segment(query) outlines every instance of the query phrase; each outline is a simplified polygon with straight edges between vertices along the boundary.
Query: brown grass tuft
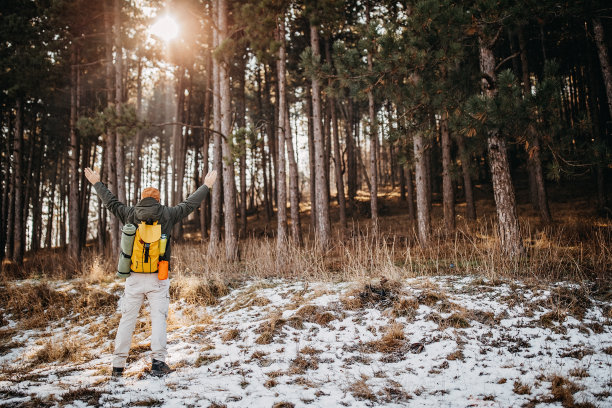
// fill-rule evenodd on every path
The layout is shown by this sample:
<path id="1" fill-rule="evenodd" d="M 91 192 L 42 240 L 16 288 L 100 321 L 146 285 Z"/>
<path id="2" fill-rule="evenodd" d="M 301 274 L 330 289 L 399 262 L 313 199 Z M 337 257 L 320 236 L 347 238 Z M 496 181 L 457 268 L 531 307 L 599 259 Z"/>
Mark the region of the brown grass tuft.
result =
<path id="1" fill-rule="evenodd" d="M 314 356 L 306 357 L 300 354 L 296 358 L 292 360 L 288 372 L 293 375 L 298 374 L 304 374 L 307 370 L 314 369 L 314 370 L 318 369 L 318 359 Z"/>
<path id="2" fill-rule="evenodd" d="M 221 337 L 222 341 L 227 342 L 238 339 L 240 333 L 239 330 L 235 329 L 231 329 L 223 333 Z"/>
<path id="3" fill-rule="evenodd" d="M 269 344 L 272 342 L 274 335 L 279 333 L 286 321 L 280 317 L 282 315 L 278 312 L 274 312 L 269 316 L 268 320 L 260 325 L 255 331 L 256 333 L 260 333 L 260 336 L 254 341 L 258 344 Z"/>
<path id="4" fill-rule="evenodd" d="M 377 397 L 375 394 L 367 384 L 365 379 L 362 379 L 355 382 L 350 385 L 349 390 L 355 398 L 363 400 L 369 400 L 373 402 L 377 402 Z"/>
<path id="5" fill-rule="evenodd" d="M 32 365 L 47 364 L 57 362 L 64 362 L 68 361 L 75 362 L 81 362 L 89 357 L 85 343 L 78 337 L 62 338 L 51 337 L 43 341 L 42 348 L 38 349 L 30 358 Z"/>
<path id="6" fill-rule="evenodd" d="M 406 343 L 403 324 L 395 323 L 387 328 L 381 339 L 366 343 L 367 349 L 377 351 L 383 353 L 392 353 L 402 350 Z"/>
<path id="7" fill-rule="evenodd" d="M 531 394 L 531 389 L 528 384 L 524 384 L 518 380 L 514 382 L 513 387 L 513 392 L 520 395 L 527 395 Z"/>

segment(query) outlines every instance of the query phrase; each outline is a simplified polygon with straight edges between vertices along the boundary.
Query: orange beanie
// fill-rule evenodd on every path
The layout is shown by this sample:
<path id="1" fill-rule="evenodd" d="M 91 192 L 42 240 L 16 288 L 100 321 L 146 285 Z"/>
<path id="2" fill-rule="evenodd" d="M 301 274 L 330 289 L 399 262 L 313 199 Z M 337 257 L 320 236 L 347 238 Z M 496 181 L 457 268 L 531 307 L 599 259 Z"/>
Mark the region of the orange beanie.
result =
<path id="1" fill-rule="evenodd" d="M 160 202 L 160 194 L 159 190 L 153 187 L 147 187 L 142 191 L 141 198 L 142 199 L 149 197 L 153 197 L 156 201 Z"/>

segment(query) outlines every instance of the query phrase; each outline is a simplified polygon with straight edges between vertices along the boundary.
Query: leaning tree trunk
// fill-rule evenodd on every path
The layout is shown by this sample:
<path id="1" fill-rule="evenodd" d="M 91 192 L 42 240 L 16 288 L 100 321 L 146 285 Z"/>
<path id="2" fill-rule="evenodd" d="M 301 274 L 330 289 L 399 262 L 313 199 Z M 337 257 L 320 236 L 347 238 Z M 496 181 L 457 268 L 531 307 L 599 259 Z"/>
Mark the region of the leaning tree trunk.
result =
<path id="1" fill-rule="evenodd" d="M 447 233 L 455 231 L 455 201 L 451 175 L 451 143 L 448 124 L 448 112 L 444 111 L 442 114 L 440 125 L 442 150 L 442 164 L 443 170 L 442 174 L 443 182 L 443 210 L 445 226 Z"/>
<path id="2" fill-rule="evenodd" d="M 512 257 L 521 255 L 524 251 L 517 212 L 514 188 L 512 184 L 505 140 L 500 134 L 499 129 L 493 128 L 488 131 L 487 140 L 487 149 L 492 178 L 494 195 L 498 219 L 498 225 L 501 248 L 504 253 Z M 494 55 L 491 46 L 483 38 L 479 36 L 479 46 L 480 68 L 484 77 L 482 83 L 483 92 L 487 98 L 493 99 L 497 91 L 495 87 L 496 80 Z"/>
<path id="3" fill-rule="evenodd" d="M 427 247 L 430 242 L 431 229 L 430 210 L 427 197 L 429 193 L 427 182 L 428 175 L 426 165 L 426 159 L 425 155 L 427 150 L 423 135 L 421 131 L 417 131 L 413 137 L 415 168 L 416 199 L 417 209 L 417 222 L 419 243 L 423 247 Z"/>
<path id="4" fill-rule="evenodd" d="M 280 44 L 278 52 L 277 70 L 278 72 L 278 112 L 277 137 L 277 150 L 278 154 L 277 167 L 277 251 L 282 252 L 286 247 L 287 237 L 288 233 L 287 224 L 287 212 L 286 205 L 287 199 L 286 176 L 286 166 L 285 161 L 286 157 L 285 148 L 285 136 L 287 124 L 285 122 L 286 101 L 285 84 L 285 70 L 286 66 L 285 59 L 285 32 L 284 15 L 281 15 L 277 27 L 277 40 Z"/>
<path id="5" fill-rule="evenodd" d="M 229 65 L 226 61 L 221 60 L 219 66 L 219 84 L 221 100 L 220 102 L 221 124 L 221 132 L 223 136 L 222 146 L 223 162 L 224 212 L 225 242 L 226 258 L 231 261 L 238 259 L 238 235 L 236 217 L 236 193 L 234 163 L 230 149 L 231 137 L 231 132 L 232 110 L 231 112 Z M 228 11 L 227 0 L 218 0 L 219 35 L 222 41 L 229 37 L 227 25 Z"/>
<path id="6" fill-rule="evenodd" d="M 320 84 L 316 73 L 311 76 L 312 89 L 313 125 L 314 146 L 315 168 L 316 208 L 317 230 L 317 235 L 321 248 L 325 249 L 329 245 L 331 233 L 331 229 L 329 215 L 329 204 L 326 187 L 323 136 L 322 132 L 321 115 Z M 310 27 L 311 41 L 311 47 L 315 61 L 320 61 L 319 35 L 317 26 L 312 23 Z"/>
<path id="7" fill-rule="evenodd" d="M 78 162 L 78 144 L 76 128 L 77 112 L 77 86 L 76 82 L 77 70 L 77 66 L 76 51 L 73 46 L 71 61 L 71 71 L 70 76 L 71 80 L 70 89 L 70 108 L 69 131 L 69 187 L 69 242 L 68 247 L 69 251 L 69 255 L 74 261 L 80 258 L 81 247 L 80 242 L 80 216 L 78 195 L 79 185 Z"/>

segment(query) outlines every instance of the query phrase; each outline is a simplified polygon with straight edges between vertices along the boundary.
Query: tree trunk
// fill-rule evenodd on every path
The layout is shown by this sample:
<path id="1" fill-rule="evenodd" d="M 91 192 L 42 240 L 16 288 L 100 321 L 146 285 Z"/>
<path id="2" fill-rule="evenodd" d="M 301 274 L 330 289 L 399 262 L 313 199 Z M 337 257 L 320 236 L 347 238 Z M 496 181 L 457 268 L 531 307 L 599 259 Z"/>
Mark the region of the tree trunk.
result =
<path id="1" fill-rule="evenodd" d="M 405 169 L 406 173 L 406 186 L 408 206 L 408 211 L 409 219 L 414 220 L 416 219 L 416 213 L 414 203 L 414 195 L 413 184 L 412 169 L 409 167 Z"/>
<path id="2" fill-rule="evenodd" d="M 134 152 L 135 165 L 134 174 L 134 191 L 132 203 L 135 205 L 140 200 L 142 169 L 142 160 L 141 155 L 144 138 L 144 133 L 142 130 L 138 130 L 135 141 Z M 139 120 L 142 120 L 142 73 L 143 67 L 142 58 L 139 58 L 137 68 L 137 97 L 136 104 L 137 116 Z"/>
<path id="3" fill-rule="evenodd" d="M 420 131 L 417 131 L 413 138 L 415 165 L 415 171 L 417 214 L 417 222 L 419 243 L 423 247 L 429 246 L 431 232 L 430 209 L 427 196 L 429 194 L 427 185 L 428 181 L 425 155 L 427 151 L 423 135 Z"/>
<path id="4" fill-rule="evenodd" d="M 299 189 L 298 168 L 293 141 L 289 110 L 288 105 L 285 114 L 285 124 L 286 134 L 285 132 L 287 150 L 289 163 L 289 187 L 290 195 L 291 217 L 291 233 L 294 244 L 299 245 L 302 243 L 302 234 L 301 229 L 299 201 L 300 201 Z"/>
<path id="5" fill-rule="evenodd" d="M 223 177 L 221 137 L 220 133 L 221 129 L 220 93 L 219 78 L 219 63 L 216 58 L 213 58 L 213 127 L 214 131 L 213 164 L 213 169 L 217 171 L 217 180 L 215 185 L 212 190 L 211 201 L 211 217 L 210 238 L 208 250 L 208 254 L 212 256 L 216 255 L 221 235 L 222 203 L 222 193 Z M 219 45 L 219 33 L 214 29 L 213 34 L 214 49 Z M 218 22 L 218 17 L 213 5 L 213 20 Z"/>
<path id="6" fill-rule="evenodd" d="M 532 145 L 527 147 L 529 177 L 530 195 L 531 201 L 534 206 L 539 212 L 541 220 L 546 223 L 552 222 L 552 218 L 549 209 L 540 153 L 540 138 L 537 132 L 533 126 L 529 125 L 527 129 L 528 136 Z M 531 95 L 531 86 L 529 76 L 529 70 L 527 56 L 527 49 L 522 27 L 519 27 L 518 33 L 521 59 L 522 77 L 524 97 L 527 98 Z"/>
<path id="7" fill-rule="evenodd" d="M 75 46 L 73 45 L 71 60 L 71 66 L 70 103 L 69 136 L 69 150 L 68 154 L 69 166 L 69 231 L 69 256 L 75 260 L 79 260 L 81 251 L 80 240 L 80 215 L 78 195 L 79 191 L 78 157 L 78 143 L 76 130 L 77 110 L 77 86 L 76 82 L 77 70 L 77 63 Z"/>
<path id="8" fill-rule="evenodd" d="M 356 205 L 355 200 L 357 189 L 357 166 L 355 141 L 353 135 L 353 115 L 352 100 L 348 97 L 348 103 L 347 114 L 345 119 L 346 135 L 347 165 L 347 186 L 349 210 L 352 218 L 356 217 Z"/>
<path id="9" fill-rule="evenodd" d="M 212 54 L 208 54 L 206 58 L 207 78 L 204 102 L 204 127 L 203 134 L 202 155 L 203 159 L 202 174 L 201 180 L 203 181 L 209 170 L 209 164 L 210 124 L 210 117 L 211 113 L 213 77 L 212 74 Z M 208 194 L 200 206 L 200 219 L 201 237 L 203 241 L 208 234 L 208 203 L 211 201 Z"/>
<path id="10" fill-rule="evenodd" d="M 105 84 L 107 92 L 107 107 L 112 108 L 114 99 L 113 96 L 114 92 L 113 75 L 113 39 L 111 17 L 111 10 L 104 1 L 105 9 L 105 56 L 107 61 L 106 65 L 105 80 Z M 117 184 L 115 151 L 115 147 L 116 134 L 112 129 L 108 129 L 106 136 L 106 153 L 107 185 L 110 191 L 114 191 Z M 110 217 L 111 228 L 110 241 L 110 247 L 107 253 L 114 252 L 119 246 L 119 220 L 115 217 Z"/>
<path id="11" fill-rule="evenodd" d="M 608 54 L 607 45 L 604 38 L 603 26 L 599 17 L 595 17 L 593 20 L 593 28 L 595 41 L 597 48 L 598 54 L 605 86 L 610 118 L 612 118 L 612 71 Z"/>
<path id="12" fill-rule="evenodd" d="M 524 251 L 517 213 L 514 189 L 512 183 L 505 141 L 499 133 L 499 129 L 489 129 L 487 139 L 487 148 L 489 163 L 491 170 L 494 195 L 497 213 L 501 248 L 504 253 L 512 257 L 521 255 Z M 483 38 L 479 36 L 479 46 L 480 68 L 485 77 L 482 82 L 483 92 L 487 98 L 494 98 L 497 91 L 494 86 L 496 81 L 495 66 L 495 60 L 492 50 Z M 487 76 L 491 83 L 486 80 Z"/>
<path id="13" fill-rule="evenodd" d="M 114 0 L 114 35 L 116 60 L 115 67 L 115 106 L 117 114 L 121 116 L 123 99 L 123 50 L 121 38 L 121 4 L 122 0 Z M 125 167 L 123 149 L 124 145 L 122 135 L 117 131 L 115 140 L 116 146 L 115 152 L 116 156 L 117 192 L 117 196 L 120 202 L 126 203 Z"/>
<path id="14" fill-rule="evenodd" d="M 278 103 L 277 150 L 278 154 L 277 167 L 277 251 L 282 252 L 286 248 L 286 244 L 288 232 L 287 225 L 287 213 L 286 208 L 287 196 L 286 191 L 285 136 L 288 124 L 285 121 L 286 102 L 285 79 L 285 70 L 286 66 L 285 59 L 285 32 L 284 15 L 281 15 L 277 24 L 277 40 L 280 44 L 278 52 L 277 70 L 278 72 Z"/>
<path id="15" fill-rule="evenodd" d="M 221 124 L 221 132 L 223 136 L 222 144 L 223 166 L 224 214 L 225 240 L 226 258 L 232 261 L 238 258 L 238 238 L 236 218 L 236 194 L 234 164 L 230 144 L 232 141 L 231 129 L 232 119 L 229 68 L 229 62 L 222 60 L 219 63 L 219 83 L 221 100 L 220 102 Z M 229 37 L 227 23 L 228 11 L 227 0 L 218 0 L 219 30 L 220 42 Z"/>
<path id="16" fill-rule="evenodd" d="M 23 100 L 21 96 L 16 98 L 15 110 L 14 137 L 13 153 L 14 159 L 13 167 L 15 176 L 14 185 L 14 231 L 8 231 L 14 233 L 12 260 L 19 264 L 23 263 L 24 249 L 22 244 L 25 230 L 25 226 L 23 223 L 24 205 L 23 198 L 24 178 L 23 169 L 23 156 L 22 152 L 23 144 Z"/>
<path id="17" fill-rule="evenodd" d="M 442 114 L 440 125 L 441 133 L 442 155 L 442 161 L 443 171 L 442 175 L 443 181 L 443 208 L 445 227 L 447 233 L 454 232 L 455 228 L 455 212 L 454 201 L 455 201 L 451 175 L 451 143 L 448 125 L 448 112 L 444 111 Z"/>
<path id="18" fill-rule="evenodd" d="M 316 232 L 317 226 L 316 190 L 315 162 L 314 141 L 313 120 L 312 97 L 310 88 L 308 88 L 306 92 L 306 107 L 308 122 L 307 121 L 308 141 L 309 169 L 309 194 L 311 210 L 310 216 L 312 229 Z"/>
<path id="19" fill-rule="evenodd" d="M 377 203 L 378 185 L 377 157 L 378 145 L 378 138 L 373 90 L 373 85 L 370 85 L 367 92 L 368 98 L 370 142 L 370 182 L 371 184 L 370 193 L 371 216 L 373 233 L 376 235 L 378 232 L 378 207 Z M 368 72 L 371 78 L 373 72 L 373 61 L 372 50 L 368 49 L 367 56 Z M 369 26 L 370 16 L 369 3 L 366 3 L 366 22 Z"/>
<path id="20" fill-rule="evenodd" d="M 239 236 L 246 237 L 247 233 L 247 155 L 246 130 L 246 96 L 245 92 L 246 84 L 246 59 L 241 59 L 239 64 L 238 87 L 238 105 L 236 122 L 239 128 L 243 130 L 239 141 L 240 145 L 240 156 L 239 160 L 240 180 L 240 231 Z"/>
<path id="21" fill-rule="evenodd" d="M 464 186 L 464 192 L 466 204 L 466 217 L 471 220 L 476 220 L 476 213 L 473 195 L 473 186 L 470 173 L 470 159 L 466 151 L 463 136 L 457 134 L 457 142 L 461 164 Z"/>
<path id="22" fill-rule="evenodd" d="M 327 193 L 325 175 L 324 149 L 321 118 L 320 83 L 315 73 L 311 78 L 312 86 L 313 126 L 314 146 L 315 170 L 316 203 L 317 237 L 322 249 L 326 249 L 329 245 L 331 233 L 330 229 L 329 208 L 329 203 Z M 314 59 L 319 62 L 320 58 L 319 37 L 317 25 L 311 24 L 310 28 L 311 40 L 311 47 Z"/>

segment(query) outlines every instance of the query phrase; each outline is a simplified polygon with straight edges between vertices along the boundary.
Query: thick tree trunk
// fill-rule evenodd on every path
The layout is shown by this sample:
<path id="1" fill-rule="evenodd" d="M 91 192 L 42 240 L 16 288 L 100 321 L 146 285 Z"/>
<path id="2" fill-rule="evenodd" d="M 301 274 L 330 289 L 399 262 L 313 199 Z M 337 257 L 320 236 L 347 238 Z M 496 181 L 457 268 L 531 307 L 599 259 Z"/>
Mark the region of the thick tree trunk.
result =
<path id="1" fill-rule="evenodd" d="M 291 217 L 291 234 L 294 244 L 299 245 L 302 243 L 302 236 L 300 216 L 300 209 L 299 204 L 300 198 L 298 172 L 298 168 L 293 141 L 289 110 L 288 105 L 285 114 L 285 126 L 286 132 L 285 134 L 289 165 L 289 187 L 290 195 Z"/>
<path id="2" fill-rule="evenodd" d="M 81 250 L 80 233 L 79 185 L 78 162 L 78 144 L 76 128 L 77 114 L 77 86 L 76 82 L 77 70 L 77 66 L 76 51 L 73 46 L 71 61 L 71 66 L 70 105 L 69 134 L 69 150 L 68 154 L 69 166 L 69 242 L 68 248 L 69 250 L 69 256 L 75 260 L 79 260 Z"/>
<path id="3" fill-rule="evenodd" d="M 318 242 L 325 250 L 329 244 L 331 235 L 329 213 L 329 204 L 326 186 L 323 136 L 321 126 L 321 112 L 320 89 L 319 80 L 315 74 L 311 77 L 312 87 L 313 126 L 314 144 L 315 168 L 317 231 Z M 314 59 L 320 61 L 319 35 L 317 26 L 312 23 L 310 27 L 311 41 L 311 47 Z"/>
<path id="4" fill-rule="evenodd" d="M 419 130 L 413 137 L 415 168 L 416 197 L 417 209 L 417 222 L 419 243 L 423 247 L 427 247 L 430 242 L 431 229 L 430 212 L 430 208 L 428 204 L 428 185 L 426 163 L 426 147 L 423 135 Z"/>
<path id="5" fill-rule="evenodd" d="M 178 66 L 176 76 L 176 94 L 177 96 L 174 117 L 176 122 L 172 127 L 172 173 L 173 181 L 171 187 L 172 205 L 178 205 L 183 199 L 183 189 L 185 174 L 185 148 L 186 142 L 183 133 L 183 123 L 185 119 L 185 67 Z M 182 239 L 182 223 L 176 223 L 173 229 L 173 239 L 178 241 Z"/>
<path id="6" fill-rule="evenodd" d="M 220 102 L 221 124 L 221 132 L 223 136 L 222 146 L 223 162 L 224 215 L 225 239 L 226 258 L 231 261 L 238 259 L 238 235 L 236 219 L 236 193 L 234 163 L 230 148 L 231 138 L 231 127 L 232 121 L 230 84 L 229 69 L 229 63 L 225 61 L 220 61 L 219 66 L 219 81 L 221 101 Z M 229 37 L 227 24 L 228 12 L 227 0 L 218 0 L 219 9 L 218 12 L 220 42 Z"/>
<path id="7" fill-rule="evenodd" d="M 494 195 L 498 219 L 498 226 L 502 251 L 512 257 L 521 255 L 524 251 L 517 212 L 514 188 L 512 184 L 505 140 L 499 133 L 499 129 L 490 129 L 487 135 L 487 148 L 489 163 L 491 170 Z M 495 69 L 495 60 L 492 50 L 483 38 L 479 36 L 479 46 L 480 68 L 482 73 L 485 77 L 482 82 L 483 92 L 488 98 L 494 98 L 497 91 L 495 87 L 496 78 Z"/>
<path id="8" fill-rule="evenodd" d="M 470 173 L 470 159 L 466 151 L 463 136 L 457 134 L 457 142 L 459 153 L 461 160 L 461 165 L 463 178 L 464 192 L 466 204 L 466 217 L 471 220 L 476 220 L 476 213 L 473 192 L 473 185 Z"/>
<path id="9" fill-rule="evenodd" d="M 286 101 L 285 84 L 285 70 L 286 66 L 285 57 L 285 31 L 284 16 L 281 16 L 277 25 L 277 40 L 280 44 L 278 52 L 277 70 L 278 72 L 278 116 L 277 137 L 277 149 L 278 153 L 277 168 L 277 251 L 282 252 L 286 247 L 288 231 L 287 224 L 287 213 L 286 204 L 287 200 L 286 173 L 285 135 L 289 124 L 285 122 Z"/>
<path id="10" fill-rule="evenodd" d="M 443 209 L 446 232 L 449 233 L 455 231 L 455 202 L 454 193 L 451 176 L 451 142 L 448 125 L 448 112 L 444 111 L 442 114 L 440 125 L 442 150 L 442 161 L 443 171 L 442 175 L 443 181 Z"/>
<path id="11" fill-rule="evenodd" d="M 592 19 L 595 42 L 597 47 L 598 54 L 605 86 L 609 113 L 612 119 L 612 69 L 610 65 L 610 60 L 608 54 L 608 49 L 605 40 L 603 27 L 599 16 Z"/>

